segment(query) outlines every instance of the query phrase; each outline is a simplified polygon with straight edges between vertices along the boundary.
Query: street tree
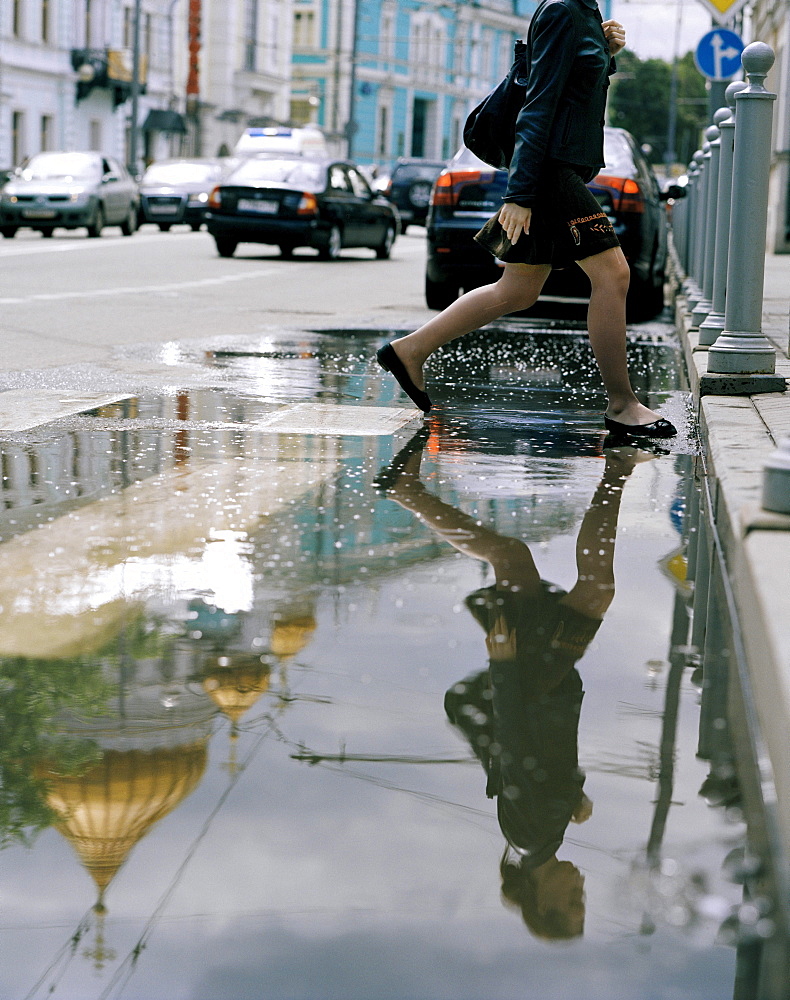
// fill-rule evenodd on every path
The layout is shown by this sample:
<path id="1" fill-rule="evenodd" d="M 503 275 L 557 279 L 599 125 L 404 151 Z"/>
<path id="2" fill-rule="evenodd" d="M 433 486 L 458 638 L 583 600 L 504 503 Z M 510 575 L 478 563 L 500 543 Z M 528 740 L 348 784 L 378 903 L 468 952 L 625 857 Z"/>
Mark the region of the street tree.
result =
<path id="1" fill-rule="evenodd" d="M 670 107 L 672 65 L 660 59 L 642 60 L 626 48 L 617 58 L 618 71 L 614 79 L 609 105 L 609 118 L 612 125 L 626 129 L 634 135 L 640 145 L 647 145 L 651 147 L 648 157 L 653 164 L 665 163 Z M 695 66 L 693 53 L 688 52 L 677 63 L 676 150 L 676 162 L 686 164 L 701 142 L 701 134 L 708 123 L 708 102 L 705 80 Z"/>

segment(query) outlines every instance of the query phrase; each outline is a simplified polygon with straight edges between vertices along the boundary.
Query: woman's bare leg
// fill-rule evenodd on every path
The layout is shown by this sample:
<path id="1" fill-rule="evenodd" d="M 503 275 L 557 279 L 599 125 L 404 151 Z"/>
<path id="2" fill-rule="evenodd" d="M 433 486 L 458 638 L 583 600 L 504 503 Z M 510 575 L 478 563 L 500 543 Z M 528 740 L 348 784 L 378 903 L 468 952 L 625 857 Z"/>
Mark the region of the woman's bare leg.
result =
<path id="1" fill-rule="evenodd" d="M 588 312 L 588 328 L 590 341 L 604 384 L 609 401 L 606 412 L 609 417 L 628 425 L 647 424 L 659 419 L 659 415 L 639 402 L 632 388 L 628 371 L 626 353 L 626 299 L 630 278 L 629 267 L 622 250 L 616 247 L 576 262 L 590 279 L 592 288 Z"/>
<path id="2" fill-rule="evenodd" d="M 502 276 L 495 283 L 477 288 L 466 293 L 416 331 L 392 342 L 396 353 L 416 386 L 425 389 L 422 367 L 427 359 L 438 347 L 485 325 L 506 314 L 529 308 L 537 299 L 551 269 L 549 265 L 506 264 Z"/>

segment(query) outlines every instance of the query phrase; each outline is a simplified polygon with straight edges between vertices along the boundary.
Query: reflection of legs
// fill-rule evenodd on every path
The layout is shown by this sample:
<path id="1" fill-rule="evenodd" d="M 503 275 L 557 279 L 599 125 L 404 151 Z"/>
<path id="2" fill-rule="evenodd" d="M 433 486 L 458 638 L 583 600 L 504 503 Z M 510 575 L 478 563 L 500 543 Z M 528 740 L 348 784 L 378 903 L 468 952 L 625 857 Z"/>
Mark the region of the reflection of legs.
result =
<path id="1" fill-rule="evenodd" d="M 529 548 L 518 539 L 501 535 L 480 525 L 472 518 L 428 492 L 419 480 L 420 452 L 409 457 L 404 469 L 404 473 L 388 491 L 388 496 L 417 516 L 440 537 L 465 555 L 487 561 L 494 571 L 497 585 L 503 588 L 516 588 L 527 594 L 537 591 L 540 583 L 540 577 Z"/>
<path id="2" fill-rule="evenodd" d="M 456 300 L 447 308 L 414 332 L 393 342 L 396 352 L 414 383 L 419 389 L 424 389 L 422 367 L 427 359 L 438 347 L 491 322 L 505 314 L 525 309 L 534 304 L 551 270 L 548 265 L 507 264 L 498 282 L 471 290 Z"/>
<path id="3" fill-rule="evenodd" d="M 630 447 L 607 449 L 605 456 L 606 463 L 603 475 L 580 527 L 576 545 L 577 582 L 560 601 L 589 618 L 602 618 L 614 596 L 614 579 L 613 564 L 616 529 L 624 483 L 638 462 L 652 458 L 649 454 Z"/>

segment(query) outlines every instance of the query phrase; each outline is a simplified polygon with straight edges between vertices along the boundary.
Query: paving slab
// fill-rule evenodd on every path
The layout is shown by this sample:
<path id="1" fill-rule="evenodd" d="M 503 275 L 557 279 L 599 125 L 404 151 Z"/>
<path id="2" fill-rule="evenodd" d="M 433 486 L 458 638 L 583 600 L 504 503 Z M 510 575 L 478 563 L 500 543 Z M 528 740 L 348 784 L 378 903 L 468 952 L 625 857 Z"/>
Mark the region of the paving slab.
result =
<path id="1" fill-rule="evenodd" d="M 70 392 L 60 389 L 42 389 L 33 392 L 22 389 L 12 389 L 0 393 L 0 432 L 14 433 L 31 429 L 61 418 L 81 413 L 130 398 L 130 393 L 119 394 L 111 393 Z"/>

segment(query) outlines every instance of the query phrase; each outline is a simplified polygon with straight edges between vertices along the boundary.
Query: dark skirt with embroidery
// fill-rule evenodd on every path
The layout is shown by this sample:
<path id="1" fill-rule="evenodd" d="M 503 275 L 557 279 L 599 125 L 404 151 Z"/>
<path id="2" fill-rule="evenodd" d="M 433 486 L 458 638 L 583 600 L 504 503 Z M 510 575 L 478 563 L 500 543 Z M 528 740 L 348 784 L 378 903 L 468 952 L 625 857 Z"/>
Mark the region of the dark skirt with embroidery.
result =
<path id="1" fill-rule="evenodd" d="M 620 245 L 611 223 L 593 194 L 587 187 L 582 172 L 572 166 L 549 161 L 546 166 L 539 190 L 538 199 L 533 208 L 529 234 L 522 234 L 515 245 L 511 244 L 495 216 L 473 238 L 504 263 L 542 264 L 560 268 Z"/>

